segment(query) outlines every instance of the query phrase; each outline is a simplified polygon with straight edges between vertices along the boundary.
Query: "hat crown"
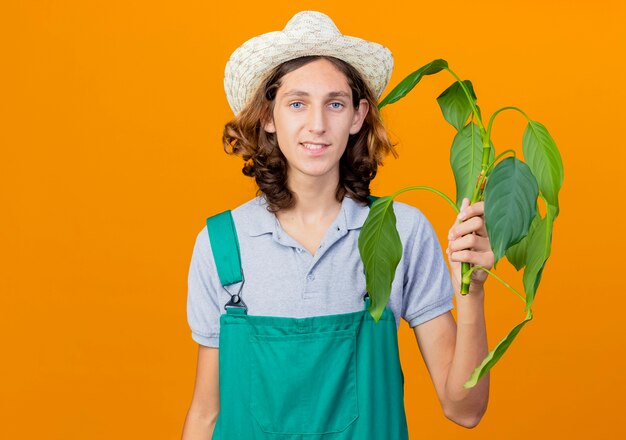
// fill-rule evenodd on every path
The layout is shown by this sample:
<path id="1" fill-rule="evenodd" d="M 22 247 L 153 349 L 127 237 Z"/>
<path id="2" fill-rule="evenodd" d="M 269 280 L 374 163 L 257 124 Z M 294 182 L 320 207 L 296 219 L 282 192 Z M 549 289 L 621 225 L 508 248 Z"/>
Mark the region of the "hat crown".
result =
<path id="1" fill-rule="evenodd" d="M 294 37 L 300 39 L 309 35 L 319 38 L 323 36 L 331 36 L 336 37 L 342 35 L 330 17 L 320 12 L 314 11 L 303 11 L 294 15 L 288 22 L 283 30 L 286 35 L 290 37 Z"/>

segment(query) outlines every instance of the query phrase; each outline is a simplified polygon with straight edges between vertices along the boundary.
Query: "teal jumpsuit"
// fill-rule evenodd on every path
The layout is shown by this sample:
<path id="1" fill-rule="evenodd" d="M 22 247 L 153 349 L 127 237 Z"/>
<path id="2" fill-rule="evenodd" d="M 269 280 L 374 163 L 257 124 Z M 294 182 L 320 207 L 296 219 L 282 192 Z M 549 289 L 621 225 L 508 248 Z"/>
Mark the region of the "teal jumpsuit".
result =
<path id="1" fill-rule="evenodd" d="M 244 279 L 240 261 L 238 240 L 230 210 L 207 218 L 207 227 L 220 282 L 224 286 L 241 282 L 240 289 L 225 306 L 226 312 L 220 316 L 219 359 L 220 409 L 212 440 L 407 440 L 408 434 L 404 403 L 404 378 L 399 358 L 396 322 L 391 310 L 387 306 L 377 324 L 367 310 L 371 300 L 365 295 L 362 310 L 357 312 L 301 318 L 249 315 L 241 294 Z"/>

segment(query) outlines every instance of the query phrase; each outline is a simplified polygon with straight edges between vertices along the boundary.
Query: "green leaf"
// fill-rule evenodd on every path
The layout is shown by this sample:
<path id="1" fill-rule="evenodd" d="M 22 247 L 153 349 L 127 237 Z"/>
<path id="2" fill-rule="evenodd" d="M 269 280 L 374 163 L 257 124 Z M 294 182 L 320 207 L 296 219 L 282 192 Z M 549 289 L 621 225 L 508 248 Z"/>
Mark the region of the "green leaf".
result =
<path id="1" fill-rule="evenodd" d="M 548 204 L 555 208 L 555 219 L 559 212 L 558 194 L 563 182 L 564 173 L 562 159 L 555 142 L 545 127 L 538 122 L 530 120 L 523 135 L 522 146 L 525 160 L 535 176 L 541 192 L 546 199 Z"/>
<path id="2" fill-rule="evenodd" d="M 551 247 L 553 223 L 556 208 L 549 206 L 546 217 L 541 219 L 536 227 L 529 236 L 527 248 L 527 262 L 523 277 L 523 281 L 526 298 L 526 304 L 527 310 L 531 306 L 534 300 L 538 286 L 540 282 L 543 270 L 551 252 Z"/>
<path id="3" fill-rule="evenodd" d="M 382 109 L 385 105 L 393 103 L 407 95 L 419 82 L 423 76 L 435 74 L 448 67 L 448 62 L 442 59 L 437 59 L 425 65 L 409 75 L 398 84 L 378 105 L 378 109 Z"/>
<path id="4" fill-rule="evenodd" d="M 481 169 L 482 155 L 482 141 L 480 135 L 480 128 L 473 122 L 461 129 L 454 138 L 451 149 L 450 157 L 450 161 L 454 176 L 456 185 L 456 200 L 457 208 L 461 208 L 463 198 L 467 196 L 470 200 Z M 491 148 L 489 160 L 491 162 L 495 155 L 493 144 L 490 144 Z"/>
<path id="5" fill-rule="evenodd" d="M 464 385 L 464 388 L 470 388 L 476 385 L 480 378 L 492 368 L 499 360 L 507 350 L 525 324 L 533 318 L 533 314 L 531 309 L 528 309 L 526 317 L 523 321 L 512 329 L 496 346 L 492 351 L 491 350 L 482 362 L 473 372 L 468 380 Z"/>
<path id="6" fill-rule="evenodd" d="M 396 219 L 393 207 L 393 198 L 386 196 L 378 199 L 371 205 L 369 213 L 359 235 L 358 245 L 360 254 L 365 268 L 366 282 L 366 287 L 371 300 L 369 311 L 376 322 L 379 320 L 388 302 L 391 291 L 391 287 L 397 266 L 402 256 L 402 244 L 396 226 Z"/>
<path id="7" fill-rule="evenodd" d="M 472 112 L 472 107 L 460 83 L 457 80 L 436 99 L 442 111 L 444 118 L 460 132 L 465 125 Z M 466 80 L 463 81 L 470 94 L 475 105 L 477 99 L 471 81 Z"/>
<path id="8" fill-rule="evenodd" d="M 536 204 L 536 209 L 537 213 L 532 222 L 528 233 L 522 240 L 508 248 L 505 254 L 508 260 L 516 269 L 518 271 L 527 265 L 527 247 L 534 230 L 540 222 L 542 218 L 538 211 L 538 207 Z"/>
<path id="9" fill-rule="evenodd" d="M 532 221 L 536 214 L 538 191 L 537 183 L 529 167 L 523 162 L 513 157 L 507 157 L 496 165 L 489 175 L 485 189 L 484 214 L 485 224 L 494 256 L 494 268 L 507 249 L 521 240 L 527 234 Z"/>

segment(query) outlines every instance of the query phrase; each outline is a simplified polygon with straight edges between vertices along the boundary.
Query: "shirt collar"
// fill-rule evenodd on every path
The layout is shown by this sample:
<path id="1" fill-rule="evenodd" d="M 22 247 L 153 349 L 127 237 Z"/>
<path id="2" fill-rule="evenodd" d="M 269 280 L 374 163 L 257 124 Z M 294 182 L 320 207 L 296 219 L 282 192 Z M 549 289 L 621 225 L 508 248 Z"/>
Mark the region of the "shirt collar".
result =
<path id="1" fill-rule="evenodd" d="M 369 212 L 369 207 L 358 202 L 345 195 L 342 201 L 342 206 L 335 224 L 342 229 L 352 230 L 361 228 Z M 267 210 L 268 204 L 264 196 L 260 196 L 256 198 L 254 218 L 254 222 L 249 229 L 249 236 L 259 236 L 268 233 L 276 233 L 278 226 L 278 221 L 274 213 Z"/>
<path id="2" fill-rule="evenodd" d="M 342 202 L 342 210 L 345 214 L 346 228 L 349 230 L 356 229 L 360 229 L 363 225 L 369 213 L 369 209 L 368 205 L 364 205 L 346 196 Z"/>
<path id="3" fill-rule="evenodd" d="M 268 210 L 268 204 L 264 195 L 256 197 L 254 205 L 255 209 L 251 218 L 252 223 L 249 229 L 249 236 L 258 236 L 267 233 L 272 233 L 275 231 L 278 221 L 275 215 Z"/>

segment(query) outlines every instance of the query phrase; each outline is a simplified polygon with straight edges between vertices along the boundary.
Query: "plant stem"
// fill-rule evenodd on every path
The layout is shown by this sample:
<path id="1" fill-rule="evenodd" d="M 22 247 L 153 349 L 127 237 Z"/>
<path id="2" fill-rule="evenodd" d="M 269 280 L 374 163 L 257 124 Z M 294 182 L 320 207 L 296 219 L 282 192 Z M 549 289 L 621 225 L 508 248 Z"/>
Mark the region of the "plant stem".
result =
<path id="1" fill-rule="evenodd" d="M 492 167 L 493 167 L 496 161 L 505 154 L 509 152 L 511 152 L 513 153 L 513 157 L 516 157 L 516 151 L 511 149 L 510 149 L 501 153 L 496 157 L 494 159 L 488 166 L 486 171 L 486 175 L 488 176 Z"/>
<path id="2" fill-rule="evenodd" d="M 491 133 L 492 125 L 495 118 L 499 113 L 505 110 L 514 110 L 519 112 L 524 115 L 525 119 L 526 118 L 529 122 L 530 120 L 524 111 L 516 107 L 511 106 L 507 106 L 498 110 L 492 115 L 488 124 L 487 133 L 487 135 L 490 139 Z"/>
<path id="3" fill-rule="evenodd" d="M 482 193 L 481 189 L 484 188 L 483 182 L 487 177 L 485 170 L 481 170 L 481 172 L 478 177 L 477 182 L 473 191 L 472 196 L 470 199 L 470 204 L 472 204 L 481 199 L 481 195 Z"/>
<path id="4" fill-rule="evenodd" d="M 462 262 L 461 269 L 461 287 L 460 294 L 465 295 L 469 294 L 469 289 L 471 281 L 470 274 L 471 274 L 470 263 L 468 262 Z M 470 201 L 470 205 L 481 199 L 482 195 L 481 189 L 483 180 L 486 178 L 484 174 L 484 164 L 482 169 L 481 174 L 473 193 L 472 197 Z"/>
<path id="5" fill-rule="evenodd" d="M 498 159 L 508 152 L 512 152 L 514 157 L 516 157 L 516 152 L 510 149 L 505 151 L 500 154 L 489 164 L 483 174 L 483 170 L 477 179 L 477 183 L 474 189 L 471 200 L 479 201 L 484 200 L 484 191 L 485 183 L 483 183 L 488 177 L 492 167 L 493 167 Z"/>
<path id="6" fill-rule="evenodd" d="M 491 152 L 490 137 L 489 138 L 490 133 L 481 128 L 481 136 L 483 148 L 481 164 L 481 171 L 480 173 L 470 201 L 470 205 L 478 201 L 483 199 L 484 190 L 487 177 L 487 172 L 489 164 L 489 157 Z M 461 295 L 467 295 L 469 292 L 470 283 L 471 279 L 468 274 L 470 270 L 470 263 L 466 262 L 462 262 L 461 271 L 462 276 L 461 283 Z"/>
<path id="7" fill-rule="evenodd" d="M 483 270 L 495 278 L 503 284 L 510 290 L 516 294 L 525 304 L 526 300 L 524 296 L 517 291 L 511 286 L 491 271 L 481 266 L 477 265 L 473 267 L 472 267 L 469 272 L 468 277 L 470 277 L 472 272 L 477 269 Z"/>
<path id="8" fill-rule="evenodd" d="M 412 186 L 410 187 L 404 188 L 392 194 L 389 198 L 393 199 L 402 193 L 413 190 L 427 190 L 435 193 L 439 195 L 447 201 L 453 208 L 457 214 L 460 212 L 453 200 L 451 199 L 445 194 L 440 191 L 428 186 Z"/>

